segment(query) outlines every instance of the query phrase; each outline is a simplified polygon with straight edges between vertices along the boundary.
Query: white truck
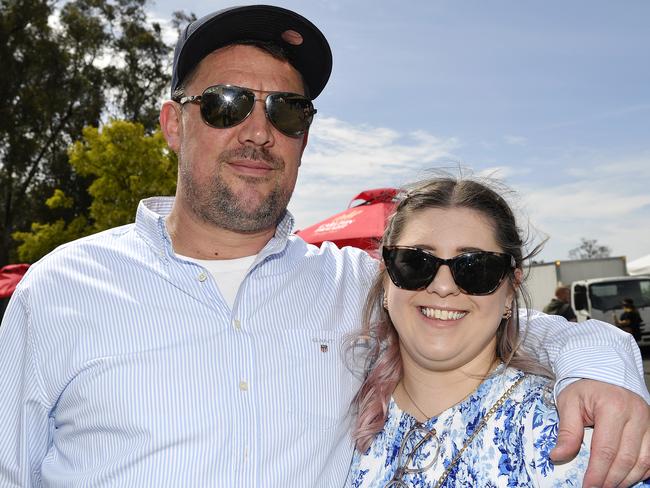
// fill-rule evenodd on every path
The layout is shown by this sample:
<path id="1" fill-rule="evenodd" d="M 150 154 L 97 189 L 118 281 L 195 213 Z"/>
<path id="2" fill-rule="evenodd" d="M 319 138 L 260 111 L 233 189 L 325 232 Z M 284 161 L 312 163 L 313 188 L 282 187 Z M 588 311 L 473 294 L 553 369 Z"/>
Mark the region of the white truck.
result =
<path id="1" fill-rule="evenodd" d="M 531 265 L 525 284 L 532 301 L 531 305 L 533 309 L 542 310 L 553 298 L 556 287 L 562 285 L 571 287 L 571 303 L 579 322 L 591 318 L 600 320 L 614 324 L 613 314 L 620 316 L 622 309 L 621 301 L 625 298 L 632 298 L 644 322 L 641 328 L 641 337 L 638 342 L 640 346 L 650 347 L 650 276 L 627 276 L 625 257 L 556 261 L 549 263 L 536 263 Z"/>

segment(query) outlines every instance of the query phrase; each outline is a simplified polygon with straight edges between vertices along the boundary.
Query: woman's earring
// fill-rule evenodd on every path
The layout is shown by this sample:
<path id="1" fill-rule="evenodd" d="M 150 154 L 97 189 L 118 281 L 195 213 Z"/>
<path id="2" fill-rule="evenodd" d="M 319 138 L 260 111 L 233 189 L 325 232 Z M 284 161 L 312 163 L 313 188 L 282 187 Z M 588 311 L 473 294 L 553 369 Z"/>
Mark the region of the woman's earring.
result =
<path id="1" fill-rule="evenodd" d="M 506 306 L 505 309 L 505 311 L 502 316 L 503 319 L 506 320 L 510 319 L 512 316 L 512 307 L 510 306 Z"/>

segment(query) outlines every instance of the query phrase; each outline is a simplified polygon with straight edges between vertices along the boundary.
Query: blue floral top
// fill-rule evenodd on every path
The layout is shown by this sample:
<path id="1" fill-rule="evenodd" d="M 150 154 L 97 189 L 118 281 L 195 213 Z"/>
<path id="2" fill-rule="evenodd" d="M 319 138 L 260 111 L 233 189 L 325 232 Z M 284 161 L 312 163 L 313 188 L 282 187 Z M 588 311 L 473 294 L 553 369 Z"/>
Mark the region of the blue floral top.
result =
<path id="1" fill-rule="evenodd" d="M 586 429 L 582 448 L 574 460 L 562 465 L 553 465 L 548 456 L 557 439 L 558 417 L 548 379 L 539 376 L 526 374 L 521 384 L 516 387 L 510 396 L 488 421 L 450 471 L 441 487 L 581 487 L 584 474 L 587 468 L 592 429 Z M 525 374 L 519 370 L 501 365 L 465 400 L 422 424 L 409 414 L 402 411 L 392 398 L 389 405 L 388 417 L 384 427 L 365 453 L 355 452 L 347 485 L 356 488 L 383 488 L 392 478 L 398 466 L 398 458 L 404 437 L 408 436 L 402 457 L 402 465 L 407 453 L 422 438 L 421 431 L 408 433 L 415 426 L 421 425 L 428 430 L 435 430 L 438 442 L 431 438 L 424 442 L 409 464 L 417 472 L 404 474 L 401 479 L 410 488 L 434 488 L 444 471 L 474 431 L 483 417 L 511 385 Z M 649 483 L 634 486 L 650 486 Z"/>

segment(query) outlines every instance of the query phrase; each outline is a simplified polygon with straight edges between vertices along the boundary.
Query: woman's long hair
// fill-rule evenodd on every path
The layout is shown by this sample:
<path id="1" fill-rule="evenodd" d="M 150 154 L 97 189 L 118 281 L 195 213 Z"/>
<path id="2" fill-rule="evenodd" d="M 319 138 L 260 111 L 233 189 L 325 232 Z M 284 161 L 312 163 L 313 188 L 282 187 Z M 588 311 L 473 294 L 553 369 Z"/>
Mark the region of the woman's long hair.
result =
<path id="1" fill-rule="evenodd" d="M 356 418 L 352 436 L 359 451 L 365 452 L 376 435 L 383 429 L 391 396 L 402 377 L 403 371 L 398 335 L 389 315 L 383 306 L 384 284 L 388 277 L 383 265 L 372 285 L 364 307 L 362 329 L 348 340 L 349 350 L 356 350 L 359 343 L 364 345 L 364 380 L 352 403 Z M 432 208 L 467 208 L 481 213 L 492 225 L 497 243 L 503 252 L 515 257 L 516 267 L 523 270 L 523 262 L 540 251 L 541 245 L 536 247 L 529 255 L 523 256 L 524 241 L 512 210 L 500 193 L 508 190 L 502 186 L 497 190 L 497 183 L 463 177 L 444 176 L 427 179 L 408 186 L 398 198 L 398 203 L 382 238 L 381 246 L 396 245 L 409 220 L 420 211 Z M 551 376 L 550 372 L 522 352 L 520 346 L 519 302 L 530 303 L 527 294 L 521 283 L 516 283 L 514 270 L 508 276 L 509 286 L 516 291 L 512 306 L 512 317 L 501 321 L 497 331 L 497 357 L 507 365 L 538 374 Z"/>

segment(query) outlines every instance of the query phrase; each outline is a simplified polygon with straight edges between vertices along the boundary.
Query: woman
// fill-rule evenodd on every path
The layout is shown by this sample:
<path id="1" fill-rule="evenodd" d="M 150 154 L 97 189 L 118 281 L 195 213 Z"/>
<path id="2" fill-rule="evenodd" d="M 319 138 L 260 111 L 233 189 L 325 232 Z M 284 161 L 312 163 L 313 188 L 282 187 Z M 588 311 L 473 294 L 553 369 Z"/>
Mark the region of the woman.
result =
<path id="1" fill-rule="evenodd" d="M 348 480 L 351 487 L 561 486 L 578 486 L 587 467 L 591 430 L 586 430 L 583 448 L 571 463 L 554 466 L 548 454 L 556 442 L 558 419 L 552 396 L 550 374 L 525 355 L 520 349 L 518 296 L 522 295 L 523 244 L 512 211 L 504 199 L 487 185 L 470 179 L 436 178 L 412 186 L 399 203 L 382 240 L 382 254 L 385 266 L 370 292 L 364 316 L 364 328 L 353 344 L 365 341 L 370 350 L 365 361 L 365 379 L 355 399 L 356 423 L 353 435 L 357 447 Z"/>

